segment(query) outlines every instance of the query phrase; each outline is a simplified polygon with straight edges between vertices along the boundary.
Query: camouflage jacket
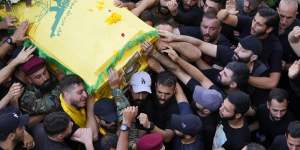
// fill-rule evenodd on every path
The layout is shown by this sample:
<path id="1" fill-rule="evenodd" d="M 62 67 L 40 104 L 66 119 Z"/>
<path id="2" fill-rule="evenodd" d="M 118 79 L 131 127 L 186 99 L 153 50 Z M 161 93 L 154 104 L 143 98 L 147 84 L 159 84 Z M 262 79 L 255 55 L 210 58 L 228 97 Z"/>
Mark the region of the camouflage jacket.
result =
<path id="1" fill-rule="evenodd" d="M 31 85 L 26 87 L 25 91 L 22 96 L 20 100 L 20 106 L 21 110 L 31 115 L 44 114 L 59 110 L 60 106 L 59 96 L 60 92 L 58 86 L 57 86 L 47 93 L 46 94 L 42 94 L 42 93 L 39 89 L 34 86 Z"/>

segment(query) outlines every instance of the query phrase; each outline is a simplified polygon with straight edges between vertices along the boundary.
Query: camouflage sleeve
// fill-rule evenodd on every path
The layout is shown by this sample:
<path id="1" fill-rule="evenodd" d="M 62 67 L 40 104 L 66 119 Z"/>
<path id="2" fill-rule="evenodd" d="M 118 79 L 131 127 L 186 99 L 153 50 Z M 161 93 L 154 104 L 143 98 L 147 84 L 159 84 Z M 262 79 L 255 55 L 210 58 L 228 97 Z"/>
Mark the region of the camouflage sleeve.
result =
<path id="1" fill-rule="evenodd" d="M 115 88 L 117 89 L 112 89 L 112 94 L 117 106 L 118 118 L 119 121 L 123 120 L 122 119 L 122 110 L 127 107 L 130 106 L 129 102 L 126 96 L 124 95 L 122 90 L 120 89 Z"/>
<path id="2" fill-rule="evenodd" d="M 32 115 L 38 114 L 42 114 L 51 112 L 57 110 L 59 107 L 59 101 L 58 96 L 56 92 L 52 92 L 48 94 L 40 96 L 36 96 L 39 95 L 34 91 L 26 90 L 20 100 L 20 108 L 24 111 Z"/>

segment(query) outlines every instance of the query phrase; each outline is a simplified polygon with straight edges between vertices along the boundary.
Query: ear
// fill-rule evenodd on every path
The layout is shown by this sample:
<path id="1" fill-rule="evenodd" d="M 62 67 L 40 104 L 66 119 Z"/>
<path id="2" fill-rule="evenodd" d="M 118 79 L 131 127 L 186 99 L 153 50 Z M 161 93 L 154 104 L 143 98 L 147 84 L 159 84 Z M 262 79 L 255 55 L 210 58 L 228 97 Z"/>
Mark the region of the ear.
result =
<path id="1" fill-rule="evenodd" d="M 233 81 L 233 82 L 230 83 L 229 87 L 233 89 L 236 88 L 237 88 L 237 83 Z"/>
<path id="2" fill-rule="evenodd" d="M 16 134 L 14 133 L 10 133 L 7 138 L 8 139 L 11 141 L 12 141 L 16 138 Z"/>
<path id="3" fill-rule="evenodd" d="M 266 31 L 267 34 L 271 33 L 273 31 L 273 27 L 268 27 Z"/>
<path id="4" fill-rule="evenodd" d="M 252 62 L 258 59 L 258 56 L 255 54 L 253 54 L 250 58 L 250 62 Z"/>
<path id="5" fill-rule="evenodd" d="M 270 107 L 270 103 L 271 102 L 267 101 L 267 106 L 268 110 Z"/>
<path id="6" fill-rule="evenodd" d="M 242 117 L 241 113 L 237 113 L 236 115 L 235 113 L 235 118 L 238 119 Z"/>
<path id="7" fill-rule="evenodd" d="M 205 108 L 203 109 L 203 113 L 208 114 L 212 113 L 209 111 L 211 110 L 209 110 Z"/>
<path id="8" fill-rule="evenodd" d="M 59 134 L 55 137 L 61 140 L 62 140 L 66 137 L 62 134 Z"/>

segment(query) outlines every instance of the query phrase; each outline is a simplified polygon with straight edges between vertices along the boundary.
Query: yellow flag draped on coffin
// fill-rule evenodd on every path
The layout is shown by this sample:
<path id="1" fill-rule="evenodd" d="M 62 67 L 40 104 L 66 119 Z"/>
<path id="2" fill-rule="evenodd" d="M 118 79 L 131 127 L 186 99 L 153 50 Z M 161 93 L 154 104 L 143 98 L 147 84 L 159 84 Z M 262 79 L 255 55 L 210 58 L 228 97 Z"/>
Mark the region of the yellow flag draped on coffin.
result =
<path id="1" fill-rule="evenodd" d="M 32 43 L 39 48 L 39 55 L 45 58 L 59 68 L 66 72 L 68 71 L 77 74 L 82 77 L 87 85 L 90 92 L 98 91 L 104 84 L 107 79 L 107 74 L 110 67 L 114 67 L 118 70 L 125 70 L 126 75 L 136 69 L 141 67 L 144 63 L 139 56 L 140 45 L 143 41 L 155 39 L 158 35 L 156 31 L 135 16 L 125 8 L 118 8 L 113 5 L 113 0 L 33 0 L 32 7 L 26 7 L 24 2 L 13 6 L 13 11 L 8 15 L 15 15 L 20 21 L 29 20 L 31 24 L 28 34 Z M 1 15 L 7 15 L 6 11 L 1 9 Z"/>

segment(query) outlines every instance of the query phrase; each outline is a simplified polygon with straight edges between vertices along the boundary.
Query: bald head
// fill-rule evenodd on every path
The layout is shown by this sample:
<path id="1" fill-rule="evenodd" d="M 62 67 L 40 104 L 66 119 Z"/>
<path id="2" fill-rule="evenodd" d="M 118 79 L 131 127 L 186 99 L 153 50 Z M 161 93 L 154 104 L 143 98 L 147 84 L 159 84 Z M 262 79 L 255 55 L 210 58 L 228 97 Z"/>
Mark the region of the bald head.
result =
<path id="1" fill-rule="evenodd" d="M 277 10 L 280 17 L 280 21 L 279 28 L 280 31 L 283 31 L 291 25 L 295 20 L 298 12 L 297 13 L 298 8 L 298 4 L 297 0 L 281 0 L 279 6 Z"/>

